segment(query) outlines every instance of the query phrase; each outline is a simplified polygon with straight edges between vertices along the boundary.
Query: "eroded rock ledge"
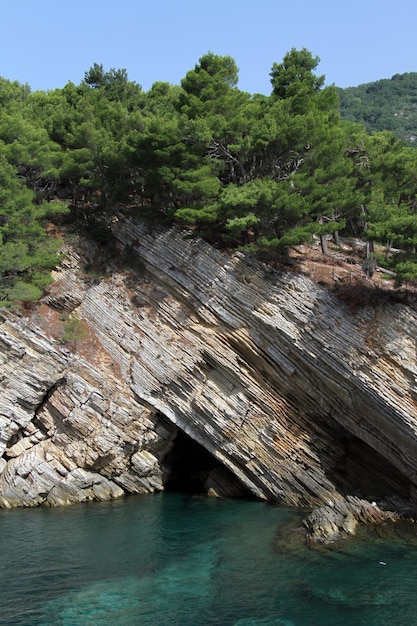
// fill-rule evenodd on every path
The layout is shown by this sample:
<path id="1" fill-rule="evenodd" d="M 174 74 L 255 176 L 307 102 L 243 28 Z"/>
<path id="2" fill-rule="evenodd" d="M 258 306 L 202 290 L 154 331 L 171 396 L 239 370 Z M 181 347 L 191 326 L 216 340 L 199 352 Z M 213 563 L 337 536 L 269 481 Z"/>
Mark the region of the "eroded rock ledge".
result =
<path id="1" fill-rule="evenodd" d="M 115 245 L 102 250 L 92 247 L 70 251 L 42 305 L 28 317 L 6 316 L 0 327 L 0 507 L 52 505 L 162 490 L 169 482 L 181 432 L 197 446 L 193 458 L 197 467 L 200 449 L 210 454 L 211 462 L 193 469 L 203 489 L 219 495 L 244 493 L 282 504 L 307 507 L 325 506 L 351 496 L 375 502 L 394 495 L 414 502 L 417 482 L 416 357 L 417 315 L 409 308 L 396 304 L 353 313 L 305 276 L 277 273 L 236 253 L 232 258 L 178 231 L 151 234 L 139 223 L 114 220 Z M 87 327 L 87 336 L 77 345 L 63 346 L 60 340 L 65 316 L 76 315 Z M 92 278 L 85 270 L 100 259 L 100 273 Z"/>
<path id="2" fill-rule="evenodd" d="M 394 523 L 403 519 L 402 514 L 396 510 L 382 510 L 375 501 L 371 502 L 352 496 L 348 496 L 344 499 L 337 500 L 314 510 L 303 522 L 308 542 L 326 544 L 331 543 L 355 534 L 359 525 L 380 525 L 388 523 Z"/>

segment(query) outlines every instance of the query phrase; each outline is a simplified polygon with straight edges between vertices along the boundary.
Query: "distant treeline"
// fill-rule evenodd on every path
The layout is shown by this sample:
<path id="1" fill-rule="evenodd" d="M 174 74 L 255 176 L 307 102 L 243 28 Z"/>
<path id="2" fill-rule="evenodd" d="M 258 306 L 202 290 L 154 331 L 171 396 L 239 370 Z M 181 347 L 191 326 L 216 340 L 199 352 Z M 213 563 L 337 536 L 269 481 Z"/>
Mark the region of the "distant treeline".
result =
<path id="1" fill-rule="evenodd" d="M 394 75 L 391 79 L 385 79 L 344 89 L 338 89 L 340 101 L 342 119 L 362 123 L 369 133 L 377 131 L 388 130 L 393 132 L 399 137 L 405 140 L 408 145 L 417 146 L 417 72 Z"/>
<path id="2" fill-rule="evenodd" d="M 293 49 L 271 68 L 271 95 L 250 94 L 237 89 L 238 70 L 234 59 L 209 53 L 204 55 L 178 86 L 157 81 L 147 93 L 129 79 L 125 70 L 105 69 L 97 63 L 90 68 L 79 85 L 68 83 L 64 88 L 46 92 L 32 92 L 28 86 L 0 78 L 0 299 L 4 304 L 37 299 L 48 282 L 50 270 L 57 262 L 58 241 L 46 235 L 45 225 L 57 214 L 69 211 L 75 225 L 84 230 L 97 214 L 111 216 L 113 207 L 161 226 L 178 223 L 217 245 L 235 247 L 266 258 L 284 254 L 292 246 L 320 237 L 324 254 L 329 234 L 337 240 L 340 233 L 383 243 L 402 252 L 386 256 L 400 281 L 417 278 L 417 199 L 417 163 L 415 150 L 387 129 L 369 134 L 363 124 L 340 119 L 340 91 L 333 86 L 324 86 L 324 77 L 314 74 L 319 60 L 306 49 Z"/>

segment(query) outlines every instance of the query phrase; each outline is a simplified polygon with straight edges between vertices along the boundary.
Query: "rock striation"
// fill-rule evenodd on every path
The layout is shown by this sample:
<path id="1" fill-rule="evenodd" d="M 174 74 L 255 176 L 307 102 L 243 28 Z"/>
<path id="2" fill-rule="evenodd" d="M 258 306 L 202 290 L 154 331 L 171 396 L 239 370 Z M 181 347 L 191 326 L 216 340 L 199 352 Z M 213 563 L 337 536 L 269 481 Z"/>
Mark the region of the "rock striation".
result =
<path id="1" fill-rule="evenodd" d="M 117 497 L 127 493 L 145 493 L 164 489 L 171 479 L 181 436 L 195 449 L 189 458 L 210 457 L 200 470 L 202 484 L 213 494 L 245 493 L 277 503 L 304 507 L 333 506 L 349 496 L 376 502 L 395 495 L 413 502 L 417 484 L 417 378 L 416 356 L 417 314 L 402 304 L 363 308 L 356 314 L 306 276 L 277 272 L 238 253 L 229 256 L 178 230 L 152 232 L 138 222 L 114 218 L 112 245 L 71 248 L 42 304 L 27 316 L 6 314 L 0 326 L 0 507 L 51 505 Z M 79 319 L 86 332 L 82 339 L 61 343 L 67 317 Z M 86 268 L 99 267 L 92 276 Z"/>

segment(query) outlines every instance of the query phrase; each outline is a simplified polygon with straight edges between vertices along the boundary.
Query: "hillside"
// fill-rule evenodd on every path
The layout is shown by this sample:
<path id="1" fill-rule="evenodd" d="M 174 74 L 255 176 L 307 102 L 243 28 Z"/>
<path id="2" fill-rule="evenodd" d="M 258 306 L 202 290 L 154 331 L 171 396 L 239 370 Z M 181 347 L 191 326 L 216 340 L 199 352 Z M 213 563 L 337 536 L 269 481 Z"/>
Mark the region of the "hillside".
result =
<path id="1" fill-rule="evenodd" d="M 416 145 L 417 135 L 417 71 L 403 74 L 396 74 L 390 79 L 384 79 L 344 89 L 338 87 L 338 92 L 340 97 L 342 118 L 346 120 L 363 123 L 368 132 L 387 130 L 394 132 L 400 137 L 406 140 L 409 145 Z"/>

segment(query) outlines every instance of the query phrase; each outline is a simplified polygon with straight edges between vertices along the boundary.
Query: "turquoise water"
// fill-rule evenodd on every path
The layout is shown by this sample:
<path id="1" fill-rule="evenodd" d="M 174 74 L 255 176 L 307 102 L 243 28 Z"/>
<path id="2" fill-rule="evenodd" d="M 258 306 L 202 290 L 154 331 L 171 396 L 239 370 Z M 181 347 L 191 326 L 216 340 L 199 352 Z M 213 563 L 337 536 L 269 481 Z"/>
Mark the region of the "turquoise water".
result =
<path id="1" fill-rule="evenodd" d="M 257 502 L 215 500 L 178 494 L 159 494 L 154 496 L 134 497 L 107 503 L 95 503 L 64 508 L 0 511 L 0 624 L 32 626 L 78 625 L 205 626 L 317 626 L 330 625 L 373 626 L 417 624 L 417 549 L 414 541 L 386 540 L 374 536 L 364 541 L 343 542 L 336 552 L 309 550 L 292 541 L 297 535 L 284 529 L 299 514 Z"/>

